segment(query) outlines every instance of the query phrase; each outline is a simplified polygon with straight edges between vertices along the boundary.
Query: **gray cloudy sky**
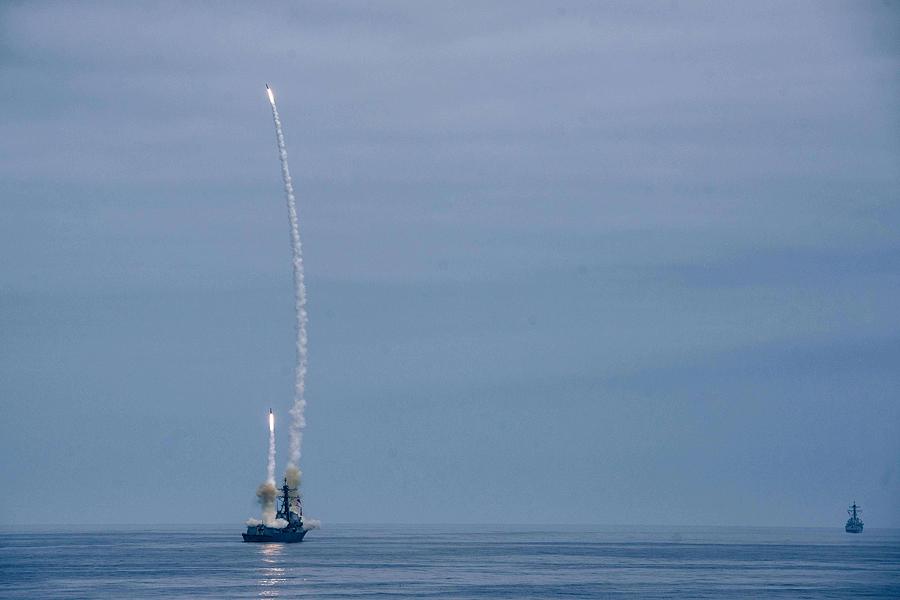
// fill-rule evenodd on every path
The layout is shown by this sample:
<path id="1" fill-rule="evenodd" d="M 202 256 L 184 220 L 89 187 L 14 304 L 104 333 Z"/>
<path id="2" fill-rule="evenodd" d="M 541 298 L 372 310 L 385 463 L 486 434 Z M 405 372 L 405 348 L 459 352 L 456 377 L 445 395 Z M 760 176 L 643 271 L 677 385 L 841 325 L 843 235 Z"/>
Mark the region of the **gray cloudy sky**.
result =
<path id="1" fill-rule="evenodd" d="M 874 2 L 436 3 L 145 4 L 85 3 L 7 3 L 0 7 L 0 401 L 0 522 L 240 522 L 257 512 L 252 493 L 265 474 L 265 411 L 271 406 L 284 417 L 291 401 L 293 325 L 288 232 L 265 82 L 277 91 L 300 202 L 310 301 L 309 425 L 303 451 L 308 512 L 328 522 L 582 522 L 840 525 L 847 502 L 859 500 L 871 526 L 900 526 L 900 38 L 897 4 Z M 281 419 L 280 470 L 288 441 Z"/>

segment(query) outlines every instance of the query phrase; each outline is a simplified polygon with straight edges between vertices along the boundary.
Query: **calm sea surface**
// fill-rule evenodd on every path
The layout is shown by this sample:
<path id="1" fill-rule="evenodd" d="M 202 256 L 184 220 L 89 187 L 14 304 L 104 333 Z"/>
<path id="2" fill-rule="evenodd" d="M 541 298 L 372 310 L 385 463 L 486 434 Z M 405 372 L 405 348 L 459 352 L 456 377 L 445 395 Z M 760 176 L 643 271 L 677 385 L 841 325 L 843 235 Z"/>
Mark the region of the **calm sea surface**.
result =
<path id="1" fill-rule="evenodd" d="M 302 544 L 242 544 L 239 524 L 229 527 L 118 527 L 98 533 L 87 528 L 25 530 L 21 528 L 0 529 L 0 598 L 173 598 L 285 597 L 348 598 L 434 597 L 449 598 L 545 598 L 549 597 L 634 598 L 900 598 L 900 531 L 871 529 L 860 535 L 845 534 L 841 529 L 718 528 L 499 526 L 370 526 L 334 525 L 310 533 Z"/>

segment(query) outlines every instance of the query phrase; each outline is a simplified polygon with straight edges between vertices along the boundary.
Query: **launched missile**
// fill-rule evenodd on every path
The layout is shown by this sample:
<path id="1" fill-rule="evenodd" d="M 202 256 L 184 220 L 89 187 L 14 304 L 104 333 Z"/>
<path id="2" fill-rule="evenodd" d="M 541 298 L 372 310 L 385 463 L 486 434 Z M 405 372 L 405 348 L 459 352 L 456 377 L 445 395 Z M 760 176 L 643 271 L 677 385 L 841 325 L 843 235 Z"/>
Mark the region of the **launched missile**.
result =
<path id="1" fill-rule="evenodd" d="M 268 83 L 266 83 L 266 88 L 268 96 L 270 102 L 274 107 L 275 101 L 274 94 L 273 90 L 269 87 Z"/>
<path id="2" fill-rule="evenodd" d="M 269 418 L 269 426 L 270 432 L 274 432 L 274 415 L 272 410 L 270 407 Z"/>

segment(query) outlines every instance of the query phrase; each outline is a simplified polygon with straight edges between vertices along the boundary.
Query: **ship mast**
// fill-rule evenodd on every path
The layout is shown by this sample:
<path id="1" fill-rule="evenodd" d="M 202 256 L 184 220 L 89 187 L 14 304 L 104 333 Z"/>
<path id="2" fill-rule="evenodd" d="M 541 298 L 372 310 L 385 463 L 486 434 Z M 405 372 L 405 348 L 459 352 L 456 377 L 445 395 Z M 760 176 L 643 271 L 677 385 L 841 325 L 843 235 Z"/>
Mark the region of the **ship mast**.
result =
<path id="1" fill-rule="evenodd" d="M 285 478 L 281 489 L 283 494 L 281 501 L 282 506 L 280 512 L 279 510 L 277 516 L 284 519 L 290 523 L 290 504 L 289 495 L 290 489 Z"/>

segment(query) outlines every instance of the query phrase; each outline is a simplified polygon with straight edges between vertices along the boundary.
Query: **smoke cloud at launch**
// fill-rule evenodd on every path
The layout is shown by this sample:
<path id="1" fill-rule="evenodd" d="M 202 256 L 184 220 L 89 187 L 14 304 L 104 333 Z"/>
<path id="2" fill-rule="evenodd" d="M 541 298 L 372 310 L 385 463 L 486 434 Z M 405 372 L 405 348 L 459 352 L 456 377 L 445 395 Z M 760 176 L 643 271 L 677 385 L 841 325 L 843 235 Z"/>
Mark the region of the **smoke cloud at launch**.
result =
<path id="1" fill-rule="evenodd" d="M 290 500 L 290 506 L 294 508 L 294 501 L 297 497 L 299 493 L 299 487 L 301 472 L 297 467 L 290 463 L 286 468 L 285 473 L 285 477 L 290 490 L 289 492 Z"/>
<path id="2" fill-rule="evenodd" d="M 277 493 L 274 482 L 265 482 L 258 487 L 256 494 L 262 509 L 262 522 L 268 526 L 274 526 L 276 514 L 275 502 Z"/>
<path id="3" fill-rule="evenodd" d="M 294 490 L 299 484 L 301 473 L 299 467 L 301 454 L 302 434 L 305 427 L 305 380 L 307 368 L 307 329 L 306 292 L 304 280 L 304 268 L 297 210 L 282 126 L 273 93 L 269 89 L 268 93 L 271 105 L 282 174 L 285 198 L 288 210 L 292 251 L 293 276 L 295 292 L 296 338 L 296 356 L 294 398 L 293 405 L 290 410 L 291 422 L 289 429 L 289 456 L 286 474 L 289 486 Z"/>

